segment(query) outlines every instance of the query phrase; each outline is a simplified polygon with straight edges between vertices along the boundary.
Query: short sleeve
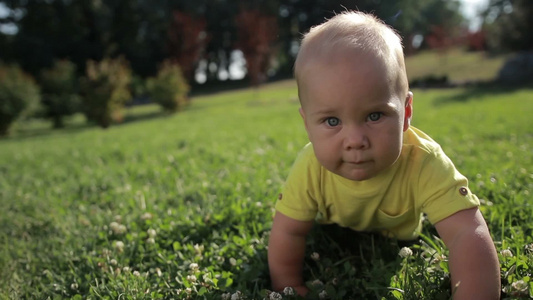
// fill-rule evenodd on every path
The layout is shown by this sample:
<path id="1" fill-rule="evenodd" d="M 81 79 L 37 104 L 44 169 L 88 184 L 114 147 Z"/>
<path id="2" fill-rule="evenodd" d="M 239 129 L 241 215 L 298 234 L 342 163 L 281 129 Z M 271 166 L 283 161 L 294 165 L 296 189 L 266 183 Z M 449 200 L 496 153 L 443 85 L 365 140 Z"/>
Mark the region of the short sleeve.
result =
<path id="1" fill-rule="evenodd" d="M 434 152 L 428 154 L 421 168 L 418 185 L 418 192 L 421 209 L 427 216 L 430 222 L 434 224 L 450 216 L 459 211 L 479 206 L 479 199 L 470 191 L 466 177 L 459 173 L 451 161 L 438 146 Z"/>
<path id="2" fill-rule="evenodd" d="M 317 199 L 320 194 L 320 166 L 314 155 L 311 144 L 308 144 L 300 153 L 297 158 L 290 171 L 285 184 L 275 206 L 276 210 L 291 218 L 301 221 L 307 221 L 314 220 L 317 214 L 318 208 Z"/>

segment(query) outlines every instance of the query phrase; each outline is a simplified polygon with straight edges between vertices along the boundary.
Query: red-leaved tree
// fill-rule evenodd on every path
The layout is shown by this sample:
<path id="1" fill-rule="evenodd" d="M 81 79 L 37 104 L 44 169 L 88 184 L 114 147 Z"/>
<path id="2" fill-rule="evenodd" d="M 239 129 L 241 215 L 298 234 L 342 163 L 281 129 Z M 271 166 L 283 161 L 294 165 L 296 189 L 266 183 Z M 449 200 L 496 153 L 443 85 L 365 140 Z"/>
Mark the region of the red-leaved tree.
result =
<path id="1" fill-rule="evenodd" d="M 186 13 L 179 11 L 174 11 L 172 21 L 169 26 L 168 33 L 168 40 L 167 45 L 169 53 L 169 57 L 172 62 L 179 64 L 186 78 L 190 81 L 194 78 L 194 75 L 196 66 L 202 57 L 209 39 L 209 37 L 206 31 L 206 21 L 202 18 L 196 18 Z"/>
<path id="2" fill-rule="evenodd" d="M 266 73 L 270 65 L 270 60 L 274 52 L 274 41 L 276 40 L 278 28 L 276 17 L 267 15 L 255 9 L 241 9 L 240 13 L 236 16 L 236 25 L 238 33 L 238 39 L 236 47 L 242 51 L 246 61 L 247 69 L 252 85 L 257 86 L 266 80 Z"/>

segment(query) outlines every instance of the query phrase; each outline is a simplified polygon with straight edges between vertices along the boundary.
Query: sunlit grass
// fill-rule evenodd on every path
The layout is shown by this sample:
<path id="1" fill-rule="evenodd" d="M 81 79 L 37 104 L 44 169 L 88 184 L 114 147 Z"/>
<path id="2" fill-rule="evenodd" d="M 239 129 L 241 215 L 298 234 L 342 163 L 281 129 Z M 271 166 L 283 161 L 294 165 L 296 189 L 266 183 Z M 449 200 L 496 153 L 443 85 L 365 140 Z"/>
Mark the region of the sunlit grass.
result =
<path id="1" fill-rule="evenodd" d="M 259 91 L 243 90 L 195 98 L 187 110 L 172 116 L 160 115 L 156 106 L 135 107 L 126 112 L 131 121 L 105 130 L 72 121 L 72 127 L 59 131 L 50 131 L 36 123 L 33 128 L 0 142 L 0 200 L 3 208 L 0 220 L 0 297 L 38 299 L 54 298 L 215 299 L 241 295 L 243 299 L 262 299 L 267 296 L 269 285 L 266 251 L 274 204 L 292 162 L 307 139 L 298 111 L 298 104 L 294 82 L 262 87 Z M 441 144 L 461 172 L 470 179 L 471 188 L 482 200 L 482 208 L 500 255 L 504 297 L 528 299 L 532 292 L 533 250 L 532 164 L 533 90 L 448 90 L 415 90 L 414 126 L 421 128 Z M 346 248 L 317 228 L 309 240 L 305 273 L 313 295 L 341 299 L 446 299 L 452 294 L 447 276 L 447 252 L 429 225 L 423 230 L 427 238 L 410 247 L 414 254 L 403 258 L 398 255 L 400 248 L 394 241 L 363 234 L 355 246 Z"/>
<path id="2" fill-rule="evenodd" d="M 449 80 L 453 82 L 482 81 L 492 80 L 496 78 L 499 70 L 503 66 L 505 59 L 509 56 L 505 55 L 491 56 L 484 52 L 466 52 L 462 49 L 456 48 L 452 48 L 444 52 L 432 51 L 425 51 L 413 56 L 406 57 L 406 65 L 409 81 L 411 81 L 429 76 L 447 76 Z"/>

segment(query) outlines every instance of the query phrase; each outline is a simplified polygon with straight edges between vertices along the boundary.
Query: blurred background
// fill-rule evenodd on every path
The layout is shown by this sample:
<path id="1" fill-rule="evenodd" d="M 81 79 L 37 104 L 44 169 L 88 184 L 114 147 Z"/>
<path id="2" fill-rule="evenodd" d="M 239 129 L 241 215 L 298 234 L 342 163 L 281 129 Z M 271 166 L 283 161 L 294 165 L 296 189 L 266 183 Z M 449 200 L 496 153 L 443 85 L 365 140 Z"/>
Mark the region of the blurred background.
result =
<path id="1" fill-rule="evenodd" d="M 346 9 L 372 12 L 396 29 L 403 38 L 411 87 L 452 86 L 465 85 L 488 81 L 511 84 L 530 84 L 533 70 L 533 0 L 464 0 L 460 1 L 426 0 L 354 0 L 350 1 L 312 0 L 178 0 L 15 0 L 0 2 L 0 83 L 0 91 L 25 90 L 18 103 L 34 107 L 32 114 L 12 103 L 10 113 L 0 113 L 1 123 L 6 123 L 24 113 L 53 119 L 55 127 L 62 127 L 62 116 L 84 110 L 86 117 L 105 127 L 122 117 L 112 112 L 102 113 L 101 106 L 110 105 L 105 98 L 113 98 L 116 105 L 158 102 L 168 111 L 177 111 L 192 95 L 246 86 L 257 86 L 266 82 L 291 78 L 293 62 L 298 51 L 300 38 L 309 28 Z M 163 104 L 166 93 L 173 93 L 171 104 Z M 106 96 L 96 92 L 100 88 L 113 90 Z M 0 134 L 7 132 L 0 123 Z"/>

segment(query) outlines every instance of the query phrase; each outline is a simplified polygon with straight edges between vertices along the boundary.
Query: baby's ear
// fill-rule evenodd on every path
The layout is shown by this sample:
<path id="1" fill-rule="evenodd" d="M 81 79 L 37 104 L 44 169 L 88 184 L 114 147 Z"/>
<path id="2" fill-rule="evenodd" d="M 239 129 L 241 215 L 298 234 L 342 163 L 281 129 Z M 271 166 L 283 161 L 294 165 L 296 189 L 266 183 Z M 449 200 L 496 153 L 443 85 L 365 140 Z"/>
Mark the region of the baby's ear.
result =
<path id="1" fill-rule="evenodd" d="M 299 110 L 299 112 L 304 122 L 304 124 L 307 131 L 308 128 L 305 115 L 304 111 L 302 107 L 300 107 Z"/>
<path id="2" fill-rule="evenodd" d="M 409 128 L 413 113 L 413 93 L 410 91 L 409 91 L 406 97 L 405 104 L 405 111 L 404 122 L 403 131 L 405 131 Z"/>

